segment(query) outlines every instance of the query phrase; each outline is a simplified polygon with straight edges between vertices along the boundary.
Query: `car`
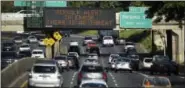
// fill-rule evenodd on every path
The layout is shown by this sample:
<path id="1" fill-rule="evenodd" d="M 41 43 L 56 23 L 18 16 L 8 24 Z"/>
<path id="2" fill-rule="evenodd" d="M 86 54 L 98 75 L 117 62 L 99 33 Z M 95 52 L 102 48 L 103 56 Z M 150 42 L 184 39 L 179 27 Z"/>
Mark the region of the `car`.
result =
<path id="1" fill-rule="evenodd" d="M 74 69 L 78 69 L 79 67 L 79 62 L 77 57 L 73 56 L 67 56 L 68 66 L 70 68 Z M 68 70 L 69 70 L 69 69 L 68 68 Z"/>
<path id="2" fill-rule="evenodd" d="M 42 87 L 46 88 L 47 87 L 52 88 L 56 87 L 61 88 L 63 84 L 64 80 L 59 67 L 56 61 L 54 60 L 40 60 L 38 61 L 34 64 L 29 72 L 28 83 L 28 88 L 37 87 Z"/>
<path id="3" fill-rule="evenodd" d="M 79 58 L 79 56 L 77 52 L 68 52 L 68 56 L 76 56 L 74 57 Z"/>
<path id="4" fill-rule="evenodd" d="M 175 62 L 170 60 L 168 56 L 160 55 L 156 55 L 152 57 L 154 58 L 153 59 L 152 64 L 150 70 L 150 74 L 153 74 L 158 72 L 163 73 L 168 73 L 166 74 L 171 75 L 171 73 L 175 73 L 173 74 L 178 75 L 179 71 L 178 73 L 178 64 Z"/>
<path id="5" fill-rule="evenodd" d="M 169 78 L 160 76 L 148 76 L 150 77 L 145 77 L 142 83 L 142 88 L 172 88 L 171 82 L 170 82 Z"/>
<path id="6" fill-rule="evenodd" d="M 21 57 L 20 57 L 15 53 L 17 52 L 6 52 L 8 51 L 4 52 L 5 51 L 1 52 L 1 69 L 3 69 L 8 66 L 8 65 L 18 61 Z"/>
<path id="7" fill-rule="evenodd" d="M 98 60 L 99 57 L 98 54 L 94 53 L 90 53 L 89 55 L 88 53 L 88 58 L 93 58 Z"/>
<path id="8" fill-rule="evenodd" d="M 17 36 L 13 39 L 14 43 L 19 44 L 21 44 L 23 42 L 22 37 L 18 36 Z"/>
<path id="9" fill-rule="evenodd" d="M 78 42 L 70 42 L 68 50 L 68 52 L 77 52 L 79 56 L 80 54 L 80 48 Z"/>
<path id="10" fill-rule="evenodd" d="M 136 55 L 137 53 L 137 51 L 135 47 L 128 47 L 126 51 L 125 49 L 126 54 L 129 55 Z"/>
<path id="11" fill-rule="evenodd" d="M 103 39 L 103 46 L 114 46 L 114 40 L 112 36 L 104 36 Z"/>
<path id="12" fill-rule="evenodd" d="M 86 49 L 87 52 L 89 52 L 91 48 L 98 47 L 95 41 L 88 41 L 90 42 L 86 43 L 87 44 Z"/>
<path id="13" fill-rule="evenodd" d="M 126 52 L 128 48 L 135 48 L 135 44 L 132 42 L 126 42 L 126 43 L 124 48 Z"/>
<path id="14" fill-rule="evenodd" d="M 23 44 L 19 47 L 19 51 L 30 51 L 31 49 L 30 45 L 25 43 Z"/>
<path id="15" fill-rule="evenodd" d="M 141 61 L 139 63 L 139 70 L 149 70 L 151 67 L 153 63 L 152 64 L 153 59 L 148 57 L 146 57 Z"/>
<path id="16" fill-rule="evenodd" d="M 100 55 L 100 49 L 97 45 L 97 47 L 90 47 L 88 54 L 89 52 L 89 54 L 94 53 L 96 53 L 99 57 Z"/>
<path id="17" fill-rule="evenodd" d="M 33 48 L 31 57 L 34 58 L 45 58 L 45 55 L 43 50 L 41 49 L 34 49 Z"/>
<path id="18" fill-rule="evenodd" d="M 139 63 L 140 59 L 139 61 L 139 55 L 133 54 L 132 55 L 128 55 L 128 57 L 127 58 L 131 60 L 133 70 L 134 69 L 135 70 L 139 70 Z"/>
<path id="19" fill-rule="evenodd" d="M 44 39 L 40 39 L 38 40 L 39 46 L 45 46 L 44 41 Z"/>
<path id="20" fill-rule="evenodd" d="M 119 45 L 125 45 L 126 41 L 127 40 L 123 38 L 120 38 L 116 39 L 116 44 Z"/>
<path id="21" fill-rule="evenodd" d="M 115 72 L 124 70 L 125 71 L 130 71 L 128 72 L 132 73 L 132 67 L 131 60 L 125 57 L 120 57 L 116 63 L 115 68 Z"/>
<path id="22" fill-rule="evenodd" d="M 80 83 L 79 88 L 108 88 L 108 87 L 107 83 L 103 80 L 99 79 L 85 79 L 87 80 L 82 80 L 81 85 Z"/>
<path id="23" fill-rule="evenodd" d="M 37 40 L 36 36 L 32 36 L 32 35 L 27 38 L 28 43 L 34 43 L 38 42 L 38 38 Z"/>
<path id="24" fill-rule="evenodd" d="M 119 56 L 119 54 L 110 54 L 109 59 L 109 64 L 110 64 L 113 58 L 118 58 Z"/>
<path id="25" fill-rule="evenodd" d="M 107 82 L 108 81 L 107 74 L 104 68 L 99 64 L 94 64 L 90 63 L 92 64 L 83 64 L 80 68 L 77 74 L 78 74 L 77 79 L 77 83 L 78 85 L 83 81 L 81 80 L 88 79 L 102 79 Z"/>
<path id="26" fill-rule="evenodd" d="M 110 70 L 115 70 L 115 69 L 117 62 L 118 64 L 119 58 L 112 58 L 110 64 Z"/>
<path id="27" fill-rule="evenodd" d="M 98 59 L 94 58 L 90 57 L 92 58 L 86 58 L 84 62 L 84 64 L 98 64 L 99 63 Z"/>
<path id="28" fill-rule="evenodd" d="M 92 37 L 88 36 L 85 36 L 83 43 L 83 47 L 84 46 L 89 42 L 93 41 Z"/>
<path id="29" fill-rule="evenodd" d="M 2 44 L 2 48 L 3 50 L 1 51 L 14 51 L 15 50 L 15 46 L 13 42 L 6 42 Z"/>
<path id="30" fill-rule="evenodd" d="M 22 55 L 24 57 L 31 57 L 31 50 L 28 50 L 24 51 L 19 51 L 18 50 L 17 55 Z"/>
<path id="31" fill-rule="evenodd" d="M 61 56 L 56 56 L 52 59 L 56 60 L 61 68 L 67 68 L 68 64 L 67 56 L 65 55 L 59 55 Z"/>

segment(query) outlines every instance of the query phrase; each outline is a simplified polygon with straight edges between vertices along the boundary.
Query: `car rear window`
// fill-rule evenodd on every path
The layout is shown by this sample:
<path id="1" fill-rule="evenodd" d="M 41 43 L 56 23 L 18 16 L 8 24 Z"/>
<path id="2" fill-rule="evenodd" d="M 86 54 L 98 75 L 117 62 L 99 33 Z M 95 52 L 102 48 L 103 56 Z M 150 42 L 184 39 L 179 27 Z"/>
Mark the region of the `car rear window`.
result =
<path id="1" fill-rule="evenodd" d="M 82 87 L 83 88 L 105 88 L 107 87 L 103 84 L 95 83 L 85 83 L 87 84 L 83 84 Z"/>
<path id="2" fill-rule="evenodd" d="M 43 54 L 43 52 L 39 51 L 34 51 L 33 54 Z"/>
<path id="3" fill-rule="evenodd" d="M 38 73 L 55 73 L 56 71 L 56 67 L 54 66 L 35 66 L 34 65 L 33 72 Z"/>
<path id="4" fill-rule="evenodd" d="M 145 59 L 145 62 L 152 62 L 152 59 Z"/>
<path id="5" fill-rule="evenodd" d="M 89 37 L 85 37 L 85 40 L 91 40 L 93 38 Z"/>
<path id="6" fill-rule="evenodd" d="M 68 58 L 64 57 L 56 57 L 53 59 L 58 60 L 66 60 Z"/>
<path id="7" fill-rule="evenodd" d="M 112 39 L 112 37 L 108 36 L 106 37 L 103 38 L 105 39 Z"/>
<path id="8" fill-rule="evenodd" d="M 7 46 L 12 46 L 14 44 L 12 43 L 5 43 L 2 45 Z"/>
<path id="9" fill-rule="evenodd" d="M 20 47 L 29 47 L 29 45 L 23 45 Z"/>
<path id="10" fill-rule="evenodd" d="M 103 68 L 100 66 L 83 66 L 81 70 L 83 72 L 103 72 Z"/>

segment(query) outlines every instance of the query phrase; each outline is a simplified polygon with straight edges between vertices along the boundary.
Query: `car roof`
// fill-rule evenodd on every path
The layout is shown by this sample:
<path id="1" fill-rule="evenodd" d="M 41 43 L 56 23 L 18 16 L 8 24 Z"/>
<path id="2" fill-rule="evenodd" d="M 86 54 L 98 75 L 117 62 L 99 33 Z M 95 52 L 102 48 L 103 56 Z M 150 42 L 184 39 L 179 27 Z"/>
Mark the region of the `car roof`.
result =
<path id="1" fill-rule="evenodd" d="M 102 66 L 98 63 L 83 63 L 83 66 L 100 66 L 100 67 Z"/>
<path id="2" fill-rule="evenodd" d="M 85 79 L 83 80 L 82 80 L 81 84 L 92 83 L 98 83 L 103 84 L 107 86 L 107 83 L 102 79 Z"/>
<path id="3" fill-rule="evenodd" d="M 72 46 L 74 46 L 78 45 L 78 42 L 70 42 L 71 47 Z"/>
<path id="4" fill-rule="evenodd" d="M 36 61 L 37 62 L 33 65 L 36 66 L 56 66 L 56 61 L 54 60 L 40 60 Z"/>

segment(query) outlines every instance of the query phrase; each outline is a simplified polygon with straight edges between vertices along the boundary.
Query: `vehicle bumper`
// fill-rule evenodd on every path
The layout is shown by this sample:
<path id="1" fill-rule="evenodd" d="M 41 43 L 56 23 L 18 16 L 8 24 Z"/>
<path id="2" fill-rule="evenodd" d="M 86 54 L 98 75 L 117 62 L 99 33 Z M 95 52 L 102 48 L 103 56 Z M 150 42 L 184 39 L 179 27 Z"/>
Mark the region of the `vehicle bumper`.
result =
<path id="1" fill-rule="evenodd" d="M 114 46 L 114 44 L 110 43 L 112 44 L 108 43 L 110 44 L 103 44 L 103 46 Z"/>
<path id="2" fill-rule="evenodd" d="M 59 80 L 54 81 L 48 80 L 50 81 L 43 81 L 45 80 L 39 81 L 33 80 L 29 80 L 28 83 L 29 86 L 34 87 L 51 87 L 49 88 L 57 87 L 61 87 L 62 83 L 61 84 Z"/>

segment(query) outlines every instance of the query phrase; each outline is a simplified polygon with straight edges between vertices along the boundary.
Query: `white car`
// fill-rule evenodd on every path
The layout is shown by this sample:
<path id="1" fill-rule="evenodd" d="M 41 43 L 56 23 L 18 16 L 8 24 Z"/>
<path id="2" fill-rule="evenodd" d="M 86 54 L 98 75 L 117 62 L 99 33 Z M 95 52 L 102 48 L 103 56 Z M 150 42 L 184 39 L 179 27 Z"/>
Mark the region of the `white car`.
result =
<path id="1" fill-rule="evenodd" d="M 70 52 L 69 51 L 68 56 L 74 56 L 78 58 L 79 58 L 79 56 L 77 52 Z"/>
<path id="2" fill-rule="evenodd" d="M 22 38 L 18 36 L 17 35 L 14 39 L 14 43 L 19 44 L 23 42 Z"/>
<path id="3" fill-rule="evenodd" d="M 29 36 L 28 38 L 28 42 L 30 43 L 34 43 L 39 41 L 38 40 L 35 36 Z"/>
<path id="4" fill-rule="evenodd" d="M 125 49 L 126 50 L 129 48 L 135 48 L 135 44 L 131 42 L 126 42 Z"/>
<path id="5" fill-rule="evenodd" d="M 32 53 L 31 57 L 34 58 L 45 58 L 45 55 L 43 50 L 39 49 L 34 49 L 33 51 L 32 49 Z"/>
<path id="6" fill-rule="evenodd" d="M 119 56 L 119 54 L 110 54 L 109 58 L 109 62 L 110 64 L 113 58 L 118 58 Z"/>
<path id="7" fill-rule="evenodd" d="M 86 36 L 84 39 L 83 43 L 84 47 L 88 42 L 94 41 L 92 39 L 92 37 Z"/>
<path id="8" fill-rule="evenodd" d="M 104 80 L 100 79 L 84 79 L 83 81 L 82 79 L 80 86 L 79 84 L 79 88 L 92 88 L 90 87 L 97 88 L 108 88 L 108 86 L 106 82 Z"/>
<path id="9" fill-rule="evenodd" d="M 88 58 L 93 58 L 98 60 L 98 55 L 94 53 L 92 53 L 88 55 Z"/>
<path id="10" fill-rule="evenodd" d="M 55 59 L 58 63 L 60 67 L 65 68 L 69 65 L 68 64 L 67 56 L 62 55 L 54 57 L 54 61 Z"/>
<path id="11" fill-rule="evenodd" d="M 43 40 L 45 39 L 41 39 L 39 40 L 38 41 L 38 42 L 40 46 L 44 46 L 45 45 Z"/>
<path id="12" fill-rule="evenodd" d="M 114 46 L 114 41 L 112 36 L 104 36 L 103 39 L 103 46 Z"/>
<path id="13" fill-rule="evenodd" d="M 70 46 L 78 46 L 79 45 L 78 42 L 70 42 Z"/>
<path id="14" fill-rule="evenodd" d="M 115 67 L 115 72 L 123 70 L 127 71 L 131 71 L 129 72 L 132 73 L 131 60 L 124 57 L 123 57 L 119 59 L 118 60 Z"/>
<path id="15" fill-rule="evenodd" d="M 140 71 L 142 69 L 148 69 L 148 71 L 153 64 L 152 61 L 154 60 L 151 58 L 144 58 L 142 62 L 141 60 L 139 63 L 139 67 Z"/>
<path id="16" fill-rule="evenodd" d="M 45 88 L 47 87 L 51 88 L 58 87 L 56 88 L 61 88 L 64 80 L 61 74 L 60 68 L 58 66 L 56 61 L 50 60 L 41 60 L 37 62 L 32 66 L 30 73 L 29 71 L 28 84 L 28 88 L 37 87 L 41 87 Z"/>
<path id="17" fill-rule="evenodd" d="M 86 60 L 85 58 L 84 64 L 99 64 L 98 59 L 94 58 L 87 58 Z"/>
<path id="18" fill-rule="evenodd" d="M 31 50 L 31 48 L 29 44 L 23 44 L 19 47 L 19 51 L 27 51 Z"/>

